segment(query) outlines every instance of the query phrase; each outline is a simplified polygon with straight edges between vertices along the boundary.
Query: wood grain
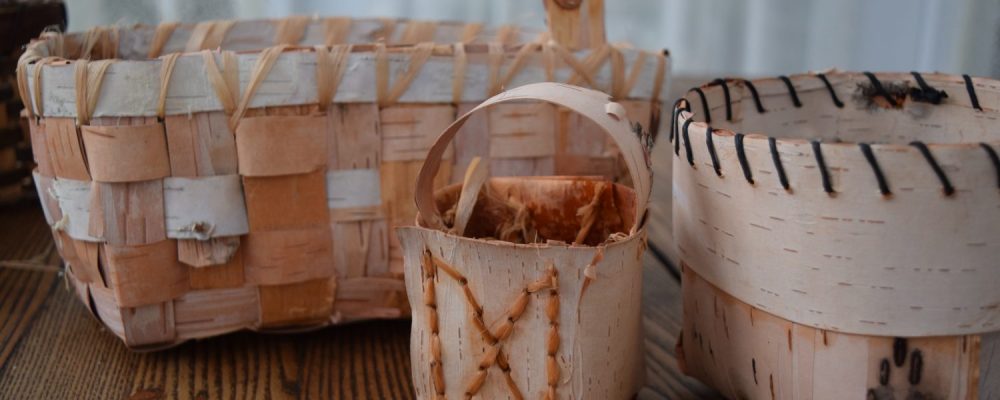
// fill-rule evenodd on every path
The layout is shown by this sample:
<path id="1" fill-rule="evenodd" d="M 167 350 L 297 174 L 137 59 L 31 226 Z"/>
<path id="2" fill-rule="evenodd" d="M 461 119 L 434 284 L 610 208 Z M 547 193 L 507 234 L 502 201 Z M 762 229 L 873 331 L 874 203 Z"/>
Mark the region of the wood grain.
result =
<path id="1" fill-rule="evenodd" d="M 54 253 L 50 236 L 41 214 L 41 210 L 34 205 L 19 204 L 4 210 L 0 234 L 0 285 L 0 366 L 4 364 L 45 300 L 52 291 L 57 274 L 55 268 L 44 268 L 47 262 L 53 262 Z"/>
<path id="2" fill-rule="evenodd" d="M 56 274 L 48 271 L 42 272 L 14 269 L 0 269 L 0 364 L 4 363 L 10 355 L 18 341 L 53 288 Z"/>

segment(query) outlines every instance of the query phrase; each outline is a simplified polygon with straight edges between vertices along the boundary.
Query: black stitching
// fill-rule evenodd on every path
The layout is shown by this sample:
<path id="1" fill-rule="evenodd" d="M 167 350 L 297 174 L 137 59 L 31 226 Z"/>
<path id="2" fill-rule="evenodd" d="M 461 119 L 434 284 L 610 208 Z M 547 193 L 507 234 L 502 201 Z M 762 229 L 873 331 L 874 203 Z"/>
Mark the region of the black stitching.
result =
<path id="1" fill-rule="evenodd" d="M 749 89 L 753 98 L 758 112 L 761 113 L 765 113 L 766 111 L 763 106 L 757 90 L 754 85 L 750 80 L 743 80 L 744 85 Z"/>
<path id="2" fill-rule="evenodd" d="M 993 166 L 997 173 L 997 185 L 1000 189 L 1000 158 L 997 153 L 989 144 L 985 143 L 980 143 L 980 145 L 987 153 L 992 162 Z"/>
<path id="3" fill-rule="evenodd" d="M 883 386 L 888 385 L 890 376 L 890 365 L 888 359 L 883 358 L 880 363 L 879 376 L 879 383 Z"/>
<path id="4" fill-rule="evenodd" d="M 865 71 L 864 74 L 869 80 L 873 87 L 877 92 L 881 96 L 893 107 L 899 107 L 899 104 L 895 100 L 885 89 L 882 85 L 878 78 L 871 72 Z"/>
<path id="5" fill-rule="evenodd" d="M 752 185 L 755 183 L 752 174 L 745 152 L 743 140 L 744 140 L 745 135 L 741 133 L 736 133 L 734 137 L 735 145 L 737 153 L 737 157 L 744 175 L 745 179 Z"/>
<path id="6" fill-rule="evenodd" d="M 898 367 L 902 367 L 906 360 L 907 354 L 907 339 L 898 337 L 894 339 L 893 348 L 893 360 L 897 368 Z"/>
<path id="7" fill-rule="evenodd" d="M 865 158 L 874 172 L 881 194 L 885 196 L 892 195 L 886 180 L 878 162 L 871 148 L 870 144 L 866 143 L 859 143 L 859 146 Z"/>
<path id="8" fill-rule="evenodd" d="M 706 126 L 706 144 L 708 148 L 709 153 L 716 175 L 722 177 L 721 169 L 717 155 L 713 139 L 713 130 L 710 126 Z"/>
<path id="9" fill-rule="evenodd" d="M 699 96 L 702 104 L 705 115 L 705 123 L 711 123 L 711 117 L 709 108 L 705 94 L 701 88 L 696 87 L 689 90 L 689 92 L 692 91 L 696 92 Z"/>
<path id="10" fill-rule="evenodd" d="M 914 101 L 923 102 L 934 104 L 940 104 L 948 95 L 944 91 L 936 89 L 929 85 L 923 78 L 919 72 L 911 71 L 911 73 L 920 89 L 911 89 L 910 94 L 911 97 Z"/>
<path id="11" fill-rule="evenodd" d="M 688 118 L 684 123 L 681 129 L 683 133 L 684 139 L 686 142 L 687 138 L 689 125 L 693 122 L 693 118 Z M 679 135 L 675 143 L 675 156 L 679 156 L 681 138 Z"/>
<path id="12" fill-rule="evenodd" d="M 722 86 L 725 101 L 726 121 L 732 121 L 732 110 L 730 93 L 728 85 L 726 80 L 720 78 L 713 81 L 712 84 L 717 84 Z"/>
<path id="13" fill-rule="evenodd" d="M 674 104 L 671 110 L 672 115 L 671 118 L 669 130 L 669 137 L 668 135 L 669 142 L 674 142 L 674 133 L 676 126 L 676 122 L 678 115 L 678 108 L 681 101 L 679 98 Z"/>
<path id="14" fill-rule="evenodd" d="M 680 111 L 683 110 L 690 111 L 690 104 L 683 98 L 682 98 L 675 101 L 672 113 L 672 118 L 670 128 L 670 141 L 673 142 L 677 138 L 678 134 L 678 127 L 677 120 L 680 116 Z M 685 107 L 681 108 L 681 103 L 683 103 Z"/>
<path id="15" fill-rule="evenodd" d="M 974 108 L 979 111 L 983 111 L 983 110 L 979 103 L 971 77 L 966 74 L 962 74 L 964 80 L 966 88 L 970 98 L 971 103 Z"/>
<path id="16" fill-rule="evenodd" d="M 944 194 L 949 197 L 956 192 L 949 179 L 925 143 L 918 141 L 914 141 L 909 144 L 918 149 L 925 159 L 931 166 L 941 183 L 943 187 Z"/>
<path id="17" fill-rule="evenodd" d="M 914 350 L 911 354 L 910 358 L 911 358 L 910 364 L 911 368 L 908 376 L 908 380 L 911 385 L 916 385 L 920 383 L 922 374 L 923 362 L 922 352 L 919 350 Z"/>
<path id="18" fill-rule="evenodd" d="M 816 76 L 823 82 L 831 96 L 832 100 L 837 108 L 844 108 L 844 103 L 839 99 L 832 85 L 829 81 L 825 74 L 821 73 L 817 73 Z"/>
<path id="19" fill-rule="evenodd" d="M 677 124 L 677 119 L 679 115 L 679 109 L 680 103 L 684 100 L 682 99 L 676 100 L 672 109 L 672 116 L 670 124 L 669 141 L 672 142 L 674 141 L 676 128 Z"/>
<path id="20" fill-rule="evenodd" d="M 682 130 L 683 138 L 687 160 L 691 166 L 694 166 L 693 157 L 693 153 L 689 137 L 689 126 L 693 119 L 688 119 L 685 123 Z"/>
<path id="21" fill-rule="evenodd" d="M 770 151 L 772 156 L 772 160 L 775 166 L 776 171 L 778 175 L 780 184 L 786 191 L 791 189 L 781 160 L 780 155 L 777 150 L 776 141 L 775 137 L 768 137 Z"/>
<path id="22" fill-rule="evenodd" d="M 835 193 L 831 183 L 828 169 L 825 162 L 821 148 L 821 143 L 817 140 L 812 140 L 811 144 L 815 159 L 821 175 L 821 180 L 824 191 L 829 194 Z"/>
<path id="23" fill-rule="evenodd" d="M 798 108 L 802 107 L 802 104 L 799 99 L 795 88 L 789 77 L 783 75 L 779 77 L 784 83 L 788 89 L 794 106 Z"/>

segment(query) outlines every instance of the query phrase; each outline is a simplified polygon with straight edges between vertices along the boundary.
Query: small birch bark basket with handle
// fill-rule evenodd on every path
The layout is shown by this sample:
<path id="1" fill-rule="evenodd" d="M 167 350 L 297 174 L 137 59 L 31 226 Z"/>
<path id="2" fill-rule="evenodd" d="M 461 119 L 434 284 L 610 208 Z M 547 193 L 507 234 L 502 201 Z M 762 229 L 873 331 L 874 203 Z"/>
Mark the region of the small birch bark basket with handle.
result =
<path id="1" fill-rule="evenodd" d="M 1000 282 L 1000 159 L 1000 81 L 943 74 L 832 72 L 755 80 L 718 80 L 691 90 L 673 112 L 675 229 L 683 271 L 684 326 L 678 349 L 686 371 L 732 398 L 867 399 L 917 398 L 956 399 L 994 398 L 1000 394 Z"/>
<path id="2" fill-rule="evenodd" d="M 458 119 L 436 140 L 418 177 L 416 195 L 418 226 L 396 228 L 404 251 L 404 269 L 412 310 L 411 355 L 414 385 L 419 398 L 626 398 L 636 394 L 644 378 L 640 305 L 642 278 L 641 258 L 647 243 L 643 222 L 651 181 L 647 149 L 628 121 L 623 108 L 604 93 L 567 85 L 544 83 L 518 87 L 490 99 Z M 544 101 L 572 110 L 607 132 L 617 145 L 629 170 L 634 189 L 595 177 L 522 177 L 488 178 L 482 163 L 473 163 L 463 183 L 445 187 L 432 195 L 432 181 L 446 148 L 469 117 L 489 107 L 527 101 Z"/>
<path id="3" fill-rule="evenodd" d="M 565 35 L 563 24 L 601 22 L 603 1 L 568 9 L 551 3 L 551 24 L 561 32 L 526 32 L 513 27 L 486 28 L 480 25 L 405 20 L 291 17 L 273 21 L 210 21 L 194 24 L 96 28 L 84 34 L 45 33 L 30 45 L 17 68 L 22 97 L 26 99 L 37 170 L 34 173 L 69 279 L 88 308 L 131 347 L 154 348 L 241 329 L 292 330 L 375 318 L 404 318 L 410 313 L 404 290 L 401 250 L 391 227 L 411 224 L 416 213 L 411 184 L 433 139 L 457 114 L 473 107 L 504 88 L 539 81 L 564 81 L 612 91 L 636 120 L 655 127 L 668 64 L 665 55 L 595 41 L 594 29 L 582 44 L 549 39 Z M 469 122 L 477 128 L 451 148 L 434 184 L 439 187 L 462 177 L 451 170 L 463 170 L 473 154 L 490 153 L 493 172 L 498 175 L 582 173 L 615 177 L 620 170 L 617 150 L 594 125 L 552 105 L 503 104 Z M 590 139 L 569 141 L 566 132 L 579 132 Z"/>

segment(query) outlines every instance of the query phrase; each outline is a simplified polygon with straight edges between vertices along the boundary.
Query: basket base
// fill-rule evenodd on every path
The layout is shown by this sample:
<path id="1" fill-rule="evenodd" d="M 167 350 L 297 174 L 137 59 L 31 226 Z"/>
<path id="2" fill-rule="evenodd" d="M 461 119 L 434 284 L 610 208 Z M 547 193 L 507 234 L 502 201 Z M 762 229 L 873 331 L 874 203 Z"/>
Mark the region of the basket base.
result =
<path id="1" fill-rule="evenodd" d="M 994 397 L 1000 385 L 1000 369 L 990 367 L 990 361 L 1000 362 L 1000 334 L 909 338 L 898 338 L 848 334 L 819 329 L 785 320 L 743 302 L 727 294 L 700 277 L 682 261 L 683 330 L 677 346 L 678 358 L 683 372 L 715 388 L 728 398 L 858 399 L 969 399 Z"/>

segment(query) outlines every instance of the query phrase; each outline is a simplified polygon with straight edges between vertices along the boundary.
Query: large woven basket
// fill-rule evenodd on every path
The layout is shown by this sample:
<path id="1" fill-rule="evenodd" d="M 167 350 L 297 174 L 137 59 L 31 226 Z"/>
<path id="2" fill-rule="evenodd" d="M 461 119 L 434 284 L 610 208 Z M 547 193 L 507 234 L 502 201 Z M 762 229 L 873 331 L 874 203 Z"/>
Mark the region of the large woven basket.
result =
<path id="1" fill-rule="evenodd" d="M 513 29 L 488 30 L 472 25 L 384 20 L 319 19 L 295 17 L 277 21 L 209 22 L 192 25 L 98 29 L 75 35 L 46 34 L 29 46 L 18 75 L 30 112 L 39 186 L 47 194 L 42 202 L 77 292 L 101 320 L 130 346 L 160 345 L 242 329 L 289 329 L 374 318 L 407 317 L 400 249 L 389 227 L 413 223 L 412 183 L 434 137 L 460 113 L 505 88 L 548 79 L 583 84 L 612 91 L 638 122 L 655 125 L 667 68 L 666 57 L 596 41 L 554 40 L 562 31 L 519 37 Z M 554 173 L 619 174 L 618 153 L 595 128 L 552 105 L 513 104 L 495 108 L 472 123 L 476 129 L 450 150 L 436 186 L 452 181 L 452 164 L 463 169 L 473 154 L 488 150 L 495 174 Z M 561 8 L 549 3 L 551 26 L 600 21 L 600 7 Z"/>
<path id="2" fill-rule="evenodd" d="M 415 388 L 419 398 L 583 398 L 626 399 L 636 394 L 644 378 L 641 321 L 642 257 L 647 243 L 643 224 L 650 187 L 649 152 L 627 119 L 623 107 L 598 91 L 551 83 L 521 86 L 490 99 L 449 126 L 431 149 L 417 183 L 418 226 L 397 228 L 403 245 L 408 297 L 415 306 L 411 335 L 411 358 Z M 475 162 L 462 183 L 447 187 L 432 196 L 432 181 L 447 146 L 473 112 L 507 103 L 540 100 L 571 109 L 600 126 L 620 146 L 635 189 L 592 177 L 512 177 L 487 179 L 486 168 Z"/>
<path id="3" fill-rule="evenodd" d="M 834 72 L 755 80 L 718 80 L 690 91 L 674 113 L 674 228 L 683 268 L 684 328 L 679 350 L 687 372 L 712 385 L 730 398 L 933 399 L 994 398 L 1000 394 L 1000 265 L 1000 81 L 942 74 Z"/>

